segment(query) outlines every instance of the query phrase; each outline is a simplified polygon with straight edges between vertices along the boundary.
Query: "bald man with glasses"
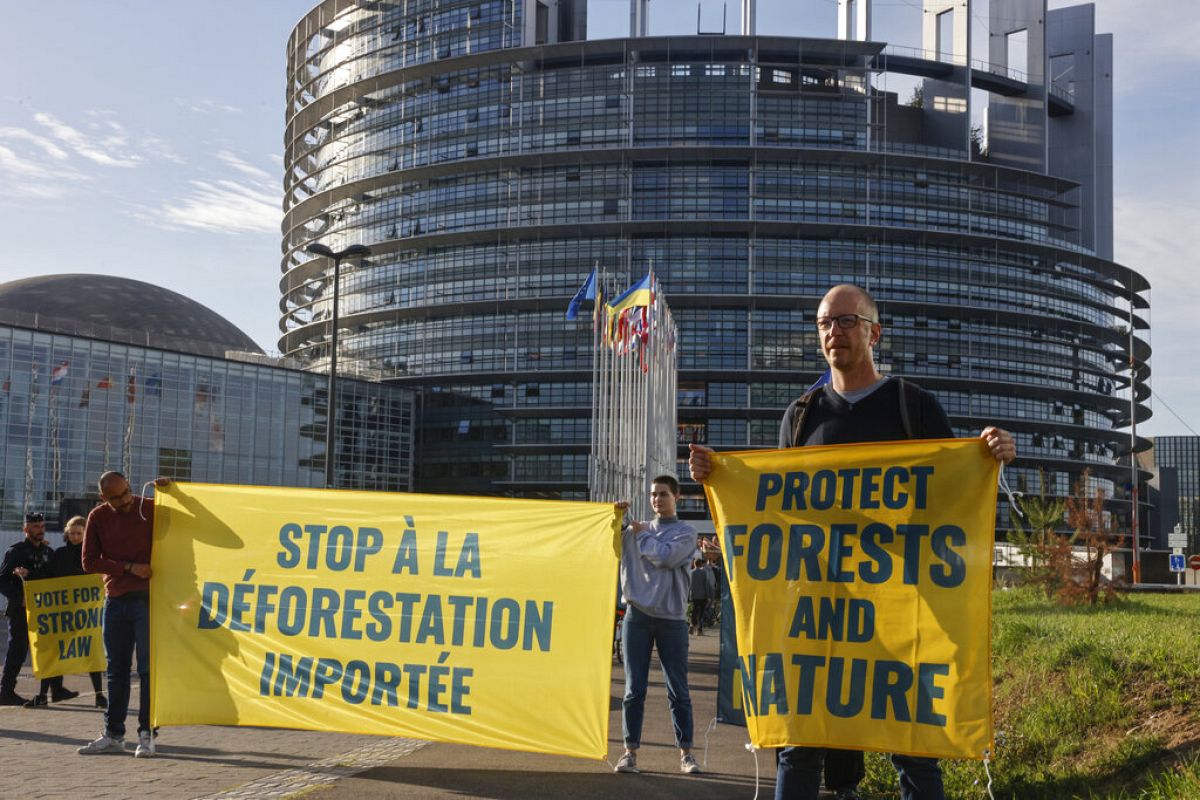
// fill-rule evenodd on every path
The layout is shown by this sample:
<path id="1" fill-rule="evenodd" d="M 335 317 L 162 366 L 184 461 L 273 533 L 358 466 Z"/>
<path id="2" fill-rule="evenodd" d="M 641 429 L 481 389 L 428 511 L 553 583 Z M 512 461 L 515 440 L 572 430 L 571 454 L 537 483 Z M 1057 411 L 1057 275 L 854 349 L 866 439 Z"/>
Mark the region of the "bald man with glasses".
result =
<path id="1" fill-rule="evenodd" d="M 154 513 L 154 500 L 134 494 L 128 480 L 120 472 L 110 471 L 100 477 L 98 487 L 102 502 L 88 514 L 82 548 L 82 565 L 85 572 L 103 574 L 105 587 L 104 640 L 107 662 L 108 706 L 105 712 L 105 727 L 100 737 L 77 750 L 82 755 L 125 753 L 125 724 L 131 691 L 130 672 L 135 653 L 140 683 L 138 725 L 139 740 L 133 756 L 141 758 L 154 755 L 153 736 L 150 726 L 149 691 L 149 597 L 150 564 Z M 169 479 L 159 477 L 154 484 L 159 487 L 169 485 Z"/>
<path id="2" fill-rule="evenodd" d="M 879 373 L 873 353 L 883 334 L 877 305 L 867 291 L 855 285 L 845 284 L 833 287 L 822 300 L 817 311 L 817 330 L 822 353 L 829 366 L 829 382 L 812 389 L 788 407 L 780 424 L 779 448 L 919 439 L 952 438 L 954 434 L 944 410 L 933 394 L 902 378 Z M 826 787 L 840 800 L 858 799 L 857 785 L 865 775 L 862 752 L 808 747 L 790 747 L 779 750 L 775 800 L 817 800 L 824 767 Z M 894 755 L 890 759 L 899 774 L 901 800 L 945 800 L 941 769 L 936 759 Z M 1016 457 L 1015 443 L 1009 432 L 990 426 L 980 433 L 996 460 L 1006 464 Z M 711 448 L 692 444 L 689 462 L 693 479 L 703 482 L 712 473 Z"/>

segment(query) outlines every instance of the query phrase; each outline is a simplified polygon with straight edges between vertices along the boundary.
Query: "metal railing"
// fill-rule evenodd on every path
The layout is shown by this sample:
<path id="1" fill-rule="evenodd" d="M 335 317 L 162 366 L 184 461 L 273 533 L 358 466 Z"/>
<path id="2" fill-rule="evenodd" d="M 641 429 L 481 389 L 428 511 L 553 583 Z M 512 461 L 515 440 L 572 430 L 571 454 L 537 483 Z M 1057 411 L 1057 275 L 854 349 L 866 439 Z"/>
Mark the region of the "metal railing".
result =
<path id="1" fill-rule="evenodd" d="M 885 57 L 891 55 L 907 57 L 965 67 L 965 60 L 952 58 L 952 54 L 912 47 L 893 45 L 886 45 L 881 54 Z M 972 70 L 977 70 L 1028 85 L 1030 82 L 1028 73 L 1017 69 L 979 59 L 971 59 L 970 64 Z M 1068 104 L 1074 104 L 1073 92 L 1057 83 L 1049 81 L 1049 93 Z"/>

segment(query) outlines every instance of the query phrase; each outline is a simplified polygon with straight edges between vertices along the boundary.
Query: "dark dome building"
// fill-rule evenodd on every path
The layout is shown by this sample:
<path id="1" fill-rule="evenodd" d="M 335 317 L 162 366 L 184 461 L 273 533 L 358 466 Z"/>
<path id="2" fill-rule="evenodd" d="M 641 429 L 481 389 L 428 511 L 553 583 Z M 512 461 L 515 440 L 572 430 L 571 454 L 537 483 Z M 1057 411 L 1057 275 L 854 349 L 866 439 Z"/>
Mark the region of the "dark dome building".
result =
<path id="1" fill-rule="evenodd" d="M 98 274 L 61 274 L 27 278 L 0 284 L 0 316 L 20 315 L 41 330 L 144 344 L 200 355 L 223 357 L 228 350 L 263 354 L 261 348 L 247 335 L 228 320 L 200 303 L 168 289 L 138 280 Z"/>

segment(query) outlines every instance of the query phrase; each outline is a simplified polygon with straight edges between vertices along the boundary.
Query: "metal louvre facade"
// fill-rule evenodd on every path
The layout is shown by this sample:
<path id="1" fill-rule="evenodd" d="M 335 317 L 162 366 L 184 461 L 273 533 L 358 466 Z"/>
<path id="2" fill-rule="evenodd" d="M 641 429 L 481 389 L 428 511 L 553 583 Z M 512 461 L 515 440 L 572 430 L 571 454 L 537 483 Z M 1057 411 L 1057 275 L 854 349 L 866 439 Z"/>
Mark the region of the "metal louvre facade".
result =
<path id="1" fill-rule="evenodd" d="M 653 267 L 679 323 L 679 440 L 727 448 L 775 445 L 781 410 L 824 370 L 813 321 L 820 296 L 836 282 L 868 285 L 884 309 L 881 365 L 936 392 L 961 436 L 995 423 L 1015 431 L 1022 455 L 1009 480 L 1035 491 L 1041 468 L 1061 495 L 1085 467 L 1111 496 L 1129 474 L 1114 458 L 1128 447 L 1130 360 L 1146 379 L 1145 280 L 1078 243 L 1075 182 L 993 163 L 982 156 L 895 135 L 896 100 L 870 87 L 883 62 L 879 43 L 775 37 L 656 37 L 522 46 L 523 2 L 415 2 L 389 4 L 326 2 L 300 21 L 290 43 L 280 351 L 319 369 L 328 360 L 328 264 L 303 253 L 309 242 L 370 245 L 372 256 L 342 269 L 340 357 L 423 391 L 416 489 L 580 498 L 586 495 L 591 367 L 591 322 L 564 322 L 566 304 L 596 263 L 632 283 Z M 685 512 L 704 508 L 697 487 L 686 488 Z"/>

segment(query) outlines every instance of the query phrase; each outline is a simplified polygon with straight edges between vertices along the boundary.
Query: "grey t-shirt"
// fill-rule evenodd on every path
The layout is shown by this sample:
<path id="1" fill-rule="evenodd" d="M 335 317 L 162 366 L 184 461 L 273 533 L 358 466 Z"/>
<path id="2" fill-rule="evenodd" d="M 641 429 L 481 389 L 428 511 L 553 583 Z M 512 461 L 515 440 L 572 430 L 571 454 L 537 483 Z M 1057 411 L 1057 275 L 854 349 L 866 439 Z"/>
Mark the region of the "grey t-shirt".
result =
<path id="1" fill-rule="evenodd" d="M 621 591 L 627 602 L 650 616 L 667 619 L 685 620 L 690 586 L 690 565 L 697 548 L 697 533 L 690 524 L 674 519 L 656 519 L 649 523 L 649 529 L 633 534 L 628 528 L 623 532 L 620 568 Z"/>
<path id="2" fill-rule="evenodd" d="M 882 387 L 890 376 L 884 375 L 876 382 L 865 388 L 848 392 L 839 392 L 830 385 L 830 389 L 847 402 L 852 405 L 869 396 L 878 389 Z"/>

